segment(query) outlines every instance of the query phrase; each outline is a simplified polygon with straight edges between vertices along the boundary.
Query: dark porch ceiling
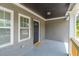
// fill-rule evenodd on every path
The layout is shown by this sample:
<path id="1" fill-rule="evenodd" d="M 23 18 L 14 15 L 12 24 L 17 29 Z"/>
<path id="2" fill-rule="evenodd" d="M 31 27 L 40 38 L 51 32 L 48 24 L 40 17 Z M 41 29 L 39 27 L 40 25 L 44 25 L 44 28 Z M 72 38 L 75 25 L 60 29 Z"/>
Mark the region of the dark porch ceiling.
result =
<path id="1" fill-rule="evenodd" d="M 37 13 L 43 17 L 47 19 L 59 17 L 65 16 L 66 11 L 67 11 L 70 4 L 68 3 L 20 3 L 23 5 L 26 7 L 27 7 L 33 11 Z"/>

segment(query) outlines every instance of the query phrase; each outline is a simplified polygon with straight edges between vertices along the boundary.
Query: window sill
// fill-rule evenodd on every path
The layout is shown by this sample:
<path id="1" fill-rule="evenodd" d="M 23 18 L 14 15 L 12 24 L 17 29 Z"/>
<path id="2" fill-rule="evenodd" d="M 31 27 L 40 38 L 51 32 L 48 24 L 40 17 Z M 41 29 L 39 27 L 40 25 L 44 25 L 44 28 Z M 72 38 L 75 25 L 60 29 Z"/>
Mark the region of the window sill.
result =
<path id="1" fill-rule="evenodd" d="M 18 41 L 21 42 L 25 41 L 30 40 L 30 38 L 26 38 Z"/>

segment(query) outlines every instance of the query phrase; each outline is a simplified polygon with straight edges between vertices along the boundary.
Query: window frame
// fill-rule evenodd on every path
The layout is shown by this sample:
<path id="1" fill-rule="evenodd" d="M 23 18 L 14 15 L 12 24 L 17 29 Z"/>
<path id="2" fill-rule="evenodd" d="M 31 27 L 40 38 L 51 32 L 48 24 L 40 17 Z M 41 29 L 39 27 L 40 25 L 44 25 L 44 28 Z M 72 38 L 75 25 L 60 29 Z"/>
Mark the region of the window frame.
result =
<path id="1" fill-rule="evenodd" d="M 30 32 L 31 28 L 31 24 L 30 17 L 20 13 L 18 15 L 18 42 L 22 42 L 30 39 L 31 37 L 31 30 Z M 29 28 L 29 37 L 21 40 L 20 37 L 20 28 L 23 28 L 21 27 L 20 27 L 21 23 L 20 25 L 20 17 L 28 18 L 29 20 L 29 25 L 28 23 L 29 27 L 28 30 Z M 23 26 L 24 30 L 25 28 Z"/>
<path id="2" fill-rule="evenodd" d="M 10 42 L 5 44 L 0 45 L 0 48 L 7 47 L 5 46 L 13 45 L 14 34 L 13 30 L 14 32 L 14 20 L 13 22 L 14 16 L 14 11 L 4 7 L 0 6 L 0 10 L 3 10 L 4 13 L 5 11 L 11 14 L 10 17 L 11 15 L 10 19 L 11 17 L 10 21 L 10 25 L 12 26 L 8 27 L 0 27 L 1 28 L 10 28 Z"/>

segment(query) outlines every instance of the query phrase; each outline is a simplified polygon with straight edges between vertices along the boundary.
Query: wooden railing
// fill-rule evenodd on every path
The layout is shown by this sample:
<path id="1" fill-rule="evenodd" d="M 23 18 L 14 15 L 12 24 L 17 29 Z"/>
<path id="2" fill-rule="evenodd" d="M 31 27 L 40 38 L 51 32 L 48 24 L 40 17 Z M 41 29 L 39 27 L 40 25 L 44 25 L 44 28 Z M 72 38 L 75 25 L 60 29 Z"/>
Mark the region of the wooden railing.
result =
<path id="1" fill-rule="evenodd" d="M 71 56 L 79 56 L 79 43 L 75 40 L 71 39 L 71 45 L 72 47 L 71 52 Z"/>

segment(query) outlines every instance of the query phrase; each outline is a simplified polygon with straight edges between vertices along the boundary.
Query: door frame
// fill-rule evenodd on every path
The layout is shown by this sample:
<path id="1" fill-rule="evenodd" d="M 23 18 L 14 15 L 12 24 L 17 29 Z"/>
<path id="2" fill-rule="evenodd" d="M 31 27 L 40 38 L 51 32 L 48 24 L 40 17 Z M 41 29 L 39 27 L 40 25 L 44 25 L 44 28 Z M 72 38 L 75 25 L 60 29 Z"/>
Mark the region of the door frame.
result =
<path id="1" fill-rule="evenodd" d="M 40 42 L 40 21 L 35 19 L 32 21 L 35 21 L 39 23 L 39 35 L 38 42 L 36 43 Z"/>

